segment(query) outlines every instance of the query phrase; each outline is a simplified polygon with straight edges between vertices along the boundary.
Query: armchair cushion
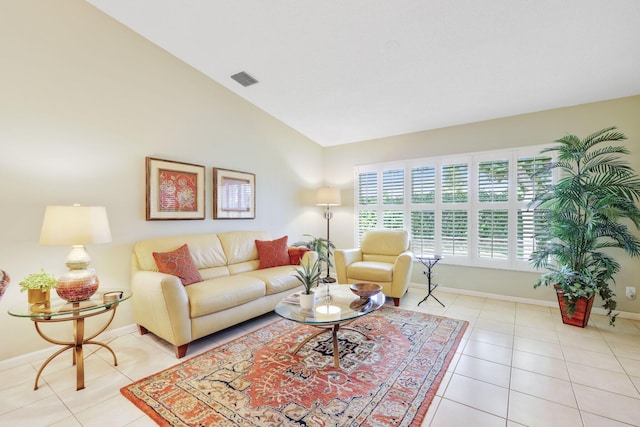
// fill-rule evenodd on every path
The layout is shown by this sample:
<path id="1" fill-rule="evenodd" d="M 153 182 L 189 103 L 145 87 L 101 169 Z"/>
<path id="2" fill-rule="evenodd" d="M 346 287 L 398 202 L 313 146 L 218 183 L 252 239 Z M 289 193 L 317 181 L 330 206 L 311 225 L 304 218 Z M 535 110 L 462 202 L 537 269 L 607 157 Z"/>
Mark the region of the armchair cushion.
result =
<path id="1" fill-rule="evenodd" d="M 372 262 L 365 261 L 352 264 L 347 267 L 347 277 L 357 278 L 363 281 L 380 282 L 391 282 L 393 274 L 393 263 Z"/>

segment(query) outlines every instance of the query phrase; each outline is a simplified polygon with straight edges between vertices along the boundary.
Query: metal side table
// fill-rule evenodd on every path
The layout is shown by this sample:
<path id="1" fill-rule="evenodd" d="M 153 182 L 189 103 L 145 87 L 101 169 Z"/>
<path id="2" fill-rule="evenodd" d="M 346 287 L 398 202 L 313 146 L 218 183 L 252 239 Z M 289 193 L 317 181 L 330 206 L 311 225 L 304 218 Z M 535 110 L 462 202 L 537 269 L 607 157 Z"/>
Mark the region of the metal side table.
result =
<path id="1" fill-rule="evenodd" d="M 66 350 L 73 349 L 72 362 L 76 367 L 76 390 L 84 389 L 84 360 L 83 345 L 90 344 L 101 346 L 108 350 L 112 355 L 114 360 L 114 366 L 117 366 L 117 359 L 113 350 L 106 344 L 94 340 L 98 335 L 105 331 L 112 321 L 120 302 L 130 298 L 132 294 L 130 290 L 99 289 L 90 299 L 71 303 L 56 297 L 45 303 L 35 304 L 23 303 L 9 309 L 9 314 L 13 316 L 29 318 L 33 321 L 37 332 L 44 340 L 63 347 L 47 358 L 40 368 L 35 378 L 34 390 L 38 390 L 38 382 L 44 368 L 55 358 Z M 73 341 L 63 341 L 51 337 L 42 331 L 40 324 L 62 322 L 73 321 Z M 110 313 L 97 332 L 85 337 L 85 319 L 105 313 Z"/>
<path id="2" fill-rule="evenodd" d="M 433 255 L 429 256 L 422 255 L 415 258 L 427 268 L 422 273 L 427 277 L 428 291 L 427 295 L 417 304 L 419 305 L 430 297 L 434 298 L 442 307 L 446 306 L 432 293 L 434 289 L 438 287 L 438 284 L 433 283 L 432 280 L 433 275 L 432 270 L 438 261 L 442 259 L 442 256 L 438 255 Z"/>

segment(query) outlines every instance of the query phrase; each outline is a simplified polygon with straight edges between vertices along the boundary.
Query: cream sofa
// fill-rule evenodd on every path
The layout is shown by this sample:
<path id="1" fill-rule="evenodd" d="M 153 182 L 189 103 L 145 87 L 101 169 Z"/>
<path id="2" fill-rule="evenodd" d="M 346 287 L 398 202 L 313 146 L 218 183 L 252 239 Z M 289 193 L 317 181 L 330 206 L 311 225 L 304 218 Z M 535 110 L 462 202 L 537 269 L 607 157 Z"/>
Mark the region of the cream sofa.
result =
<path id="1" fill-rule="evenodd" d="M 141 334 L 150 332 L 174 345 L 176 357 L 181 358 L 186 354 L 189 342 L 271 311 L 285 296 L 302 288 L 293 273 L 296 266 L 288 265 L 259 269 L 259 257 L 255 240 L 271 241 L 269 233 L 258 231 L 236 231 L 231 232 L 165 237 L 141 241 L 135 244 L 132 259 L 132 272 L 131 277 L 133 313 Z M 159 272 L 152 252 L 170 252 L 186 243 L 195 265 L 204 280 L 184 287 L 179 277 Z M 301 261 L 314 263 L 317 258 L 317 252 L 306 252 Z"/>
<path id="2" fill-rule="evenodd" d="M 413 265 L 413 257 L 410 244 L 410 238 L 407 232 L 403 230 L 369 230 L 363 236 L 359 248 L 347 249 L 338 249 L 334 250 L 335 267 L 339 283 L 347 284 L 361 282 L 373 282 L 381 285 L 383 294 L 388 297 L 392 297 L 395 305 L 399 305 L 400 299 L 406 292 L 410 283 Z"/>

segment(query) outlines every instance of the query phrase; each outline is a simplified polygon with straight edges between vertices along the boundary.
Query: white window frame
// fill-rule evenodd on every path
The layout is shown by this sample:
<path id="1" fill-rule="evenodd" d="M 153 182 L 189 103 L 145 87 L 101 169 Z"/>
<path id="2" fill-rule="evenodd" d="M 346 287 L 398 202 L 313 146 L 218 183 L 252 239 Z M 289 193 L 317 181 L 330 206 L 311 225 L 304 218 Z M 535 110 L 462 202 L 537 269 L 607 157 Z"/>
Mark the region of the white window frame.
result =
<path id="1" fill-rule="evenodd" d="M 517 259 L 517 217 L 518 209 L 526 209 L 528 201 L 517 201 L 517 165 L 518 159 L 541 156 L 540 152 L 549 145 L 539 145 L 500 150 L 471 153 L 451 156 L 443 156 L 365 165 L 359 165 L 354 168 L 354 237 L 356 242 L 360 242 L 359 215 L 360 211 L 375 211 L 377 215 L 376 229 L 382 228 L 382 213 L 386 209 L 403 210 L 403 228 L 411 234 L 411 212 L 419 210 L 435 210 L 435 254 L 442 254 L 441 229 L 443 209 L 462 209 L 468 211 L 468 247 L 466 256 L 445 256 L 440 263 L 486 268 L 526 271 L 535 271 L 527 261 Z M 480 258 L 478 254 L 478 217 L 480 209 L 508 209 L 508 259 Z M 480 162 L 506 159 L 509 163 L 509 196 L 507 202 L 478 202 L 478 170 Z M 443 203 L 441 189 L 442 165 L 454 165 L 460 163 L 468 163 L 468 198 L 466 203 Z M 411 175 L 413 168 L 435 166 L 436 193 L 434 204 L 416 204 L 412 202 Z M 392 169 L 403 169 L 405 182 L 404 187 L 404 203 L 400 205 L 383 205 L 382 200 L 382 173 Z M 359 205 L 359 173 L 376 172 L 378 176 L 377 184 L 378 188 L 377 205 Z M 553 182 L 558 181 L 555 171 L 552 177 Z M 554 158 L 553 153 L 546 153 L 547 156 Z"/>

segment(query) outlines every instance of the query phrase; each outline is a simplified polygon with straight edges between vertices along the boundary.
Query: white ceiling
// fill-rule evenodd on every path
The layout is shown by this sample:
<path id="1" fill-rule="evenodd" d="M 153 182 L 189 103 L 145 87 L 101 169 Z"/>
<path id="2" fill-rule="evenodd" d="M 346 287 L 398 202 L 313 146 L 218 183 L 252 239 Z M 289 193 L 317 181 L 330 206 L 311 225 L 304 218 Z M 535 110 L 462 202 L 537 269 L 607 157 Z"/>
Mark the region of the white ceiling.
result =
<path id="1" fill-rule="evenodd" d="M 323 146 L 329 146 L 640 94 L 640 0 L 249 0 L 86 0 L 235 93 Z M 229 77 L 242 70 L 256 78 L 260 83 L 244 88 Z"/>

